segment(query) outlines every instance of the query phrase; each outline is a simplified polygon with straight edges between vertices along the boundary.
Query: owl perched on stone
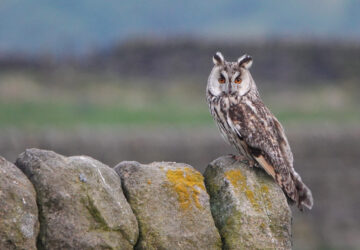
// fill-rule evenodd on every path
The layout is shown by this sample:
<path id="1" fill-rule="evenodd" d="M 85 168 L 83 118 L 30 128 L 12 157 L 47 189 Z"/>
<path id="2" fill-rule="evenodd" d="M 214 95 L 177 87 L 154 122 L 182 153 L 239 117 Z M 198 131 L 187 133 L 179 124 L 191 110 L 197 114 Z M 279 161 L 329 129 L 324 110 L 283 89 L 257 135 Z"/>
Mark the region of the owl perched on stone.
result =
<path id="1" fill-rule="evenodd" d="M 207 101 L 212 115 L 217 124 L 222 135 L 230 144 L 236 148 L 241 155 L 241 158 L 245 158 L 254 166 L 260 166 L 270 175 L 275 179 L 289 198 L 296 203 L 301 211 L 304 207 L 311 209 L 313 205 L 313 200 L 311 192 L 307 186 L 303 183 L 298 173 L 294 171 L 293 162 L 293 156 L 287 139 L 282 126 L 276 118 L 267 107 L 263 103 L 258 92 L 257 87 L 249 71 L 252 64 L 252 59 L 249 55 L 244 55 L 235 62 L 227 62 L 221 53 L 217 52 L 213 58 L 214 66 L 209 76 L 206 89 Z"/>

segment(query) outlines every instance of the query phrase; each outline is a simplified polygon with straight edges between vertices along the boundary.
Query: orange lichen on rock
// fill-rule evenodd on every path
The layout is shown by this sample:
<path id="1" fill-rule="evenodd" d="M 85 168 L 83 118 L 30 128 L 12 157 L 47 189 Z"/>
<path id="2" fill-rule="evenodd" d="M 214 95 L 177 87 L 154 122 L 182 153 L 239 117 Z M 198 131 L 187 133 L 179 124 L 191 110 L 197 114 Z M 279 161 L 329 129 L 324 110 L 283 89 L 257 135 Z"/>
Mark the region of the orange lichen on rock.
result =
<path id="1" fill-rule="evenodd" d="M 178 200 L 182 209 L 189 209 L 192 202 L 198 208 L 202 208 L 202 207 L 199 201 L 198 195 L 200 194 L 201 190 L 205 191 L 205 188 L 203 180 L 203 176 L 198 172 L 190 168 L 186 167 L 185 168 L 181 168 L 174 170 L 168 170 L 166 174 L 167 178 L 171 184 L 178 196 Z"/>
<path id="2" fill-rule="evenodd" d="M 249 189 L 246 182 L 246 178 L 239 169 L 235 170 L 230 170 L 225 172 L 225 176 L 230 182 L 235 189 L 239 189 L 240 191 L 245 193 L 245 195 L 253 207 L 257 210 L 261 209 L 260 208 L 258 201 L 258 199 L 252 190 Z"/>

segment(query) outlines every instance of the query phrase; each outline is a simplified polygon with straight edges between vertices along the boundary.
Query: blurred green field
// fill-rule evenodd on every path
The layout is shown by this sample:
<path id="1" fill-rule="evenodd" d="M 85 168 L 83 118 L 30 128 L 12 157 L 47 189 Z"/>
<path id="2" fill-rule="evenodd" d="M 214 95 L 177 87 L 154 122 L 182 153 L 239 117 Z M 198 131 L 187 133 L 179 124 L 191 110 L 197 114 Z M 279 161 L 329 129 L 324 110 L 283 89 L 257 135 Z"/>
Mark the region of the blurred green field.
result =
<path id="1" fill-rule="evenodd" d="M 95 126 L 112 125 L 116 126 L 147 125 L 155 126 L 168 125 L 176 125 L 180 126 L 185 125 L 200 126 L 211 124 L 212 120 L 208 110 L 198 107 L 184 107 L 180 108 L 174 104 L 170 105 L 160 105 L 152 104 L 145 108 L 137 109 L 115 105 L 113 106 L 105 106 L 92 104 L 88 104 L 52 102 L 21 102 L 19 103 L 0 103 L 0 122 L 1 126 L 6 127 L 10 126 L 14 127 L 70 127 L 80 125 Z M 360 117 L 359 112 L 348 110 L 350 111 L 317 110 L 310 112 L 292 109 L 274 112 L 278 119 L 284 123 L 307 123 L 316 122 L 345 123 L 360 122 Z"/>
<path id="2" fill-rule="evenodd" d="M 2 126 L 33 127 L 51 126 L 52 127 L 66 127 L 78 125 L 87 125 L 91 126 L 106 125 L 159 125 L 163 124 L 172 125 L 203 125 L 211 122 L 211 117 L 206 111 L 200 108 L 189 108 L 191 107 L 179 108 L 174 105 L 160 105 L 152 104 L 146 107 L 138 109 L 121 106 L 114 104 L 114 106 L 108 106 L 92 104 L 49 102 L 23 102 L 19 103 L 0 103 L 0 123 Z"/>
<path id="3" fill-rule="evenodd" d="M 34 73 L 10 72 L 0 76 L 0 127 L 38 128 L 49 127 L 61 128 L 81 126 L 205 126 L 213 124 L 205 99 L 205 81 L 201 84 L 199 79 L 185 79 L 163 80 L 164 82 L 151 83 L 146 79 L 121 79 L 115 76 L 83 74 L 75 72 L 68 73 L 60 72 L 56 75 L 41 75 Z M 336 87 L 336 85 L 304 89 L 268 89 L 258 84 L 264 101 L 283 124 L 296 123 L 360 123 L 358 92 L 353 90 L 354 86 L 350 84 Z"/>

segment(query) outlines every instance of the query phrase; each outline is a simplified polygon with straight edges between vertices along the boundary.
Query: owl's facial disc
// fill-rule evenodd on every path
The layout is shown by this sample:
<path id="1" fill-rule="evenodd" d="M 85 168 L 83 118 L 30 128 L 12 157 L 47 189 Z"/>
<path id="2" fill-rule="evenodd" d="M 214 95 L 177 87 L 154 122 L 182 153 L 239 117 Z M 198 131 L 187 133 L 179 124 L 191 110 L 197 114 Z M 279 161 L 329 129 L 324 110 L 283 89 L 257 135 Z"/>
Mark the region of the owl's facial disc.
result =
<path id="1" fill-rule="evenodd" d="M 227 62 L 221 53 L 217 52 L 213 57 L 214 67 L 210 74 L 208 81 L 208 89 L 212 94 L 216 96 L 225 95 L 244 95 L 250 90 L 251 86 L 251 78 L 249 70 L 248 70 L 251 66 L 252 62 L 252 58 L 247 55 L 241 57 L 235 62 Z"/>

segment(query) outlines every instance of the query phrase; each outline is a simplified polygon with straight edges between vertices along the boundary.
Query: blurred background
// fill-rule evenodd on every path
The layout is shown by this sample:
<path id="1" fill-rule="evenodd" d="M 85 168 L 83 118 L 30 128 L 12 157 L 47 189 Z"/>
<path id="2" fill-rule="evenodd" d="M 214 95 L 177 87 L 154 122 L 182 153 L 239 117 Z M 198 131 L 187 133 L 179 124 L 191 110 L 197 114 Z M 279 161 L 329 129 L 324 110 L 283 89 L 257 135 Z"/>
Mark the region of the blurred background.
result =
<path id="1" fill-rule="evenodd" d="M 144 163 L 155 161 L 175 161 L 188 163 L 203 172 L 209 162 L 222 155 L 235 152 L 222 139 L 208 111 L 205 95 L 207 77 L 212 67 L 212 55 L 219 49 L 227 60 L 235 60 L 245 53 L 251 54 L 255 60 L 251 71 L 264 101 L 284 125 L 295 157 L 295 167 L 313 192 L 315 205 L 311 212 L 300 213 L 294 208 L 293 233 L 294 249 L 360 249 L 360 170 L 359 166 L 360 154 L 360 1 L 239 1 L 235 0 L 219 1 L 123 1 L 77 0 L 49 1 L 1 0 L 0 5 L 0 154 L 12 162 L 27 148 L 34 147 L 53 150 L 64 155 L 89 155 L 111 166 L 123 160 L 134 160 Z"/>

